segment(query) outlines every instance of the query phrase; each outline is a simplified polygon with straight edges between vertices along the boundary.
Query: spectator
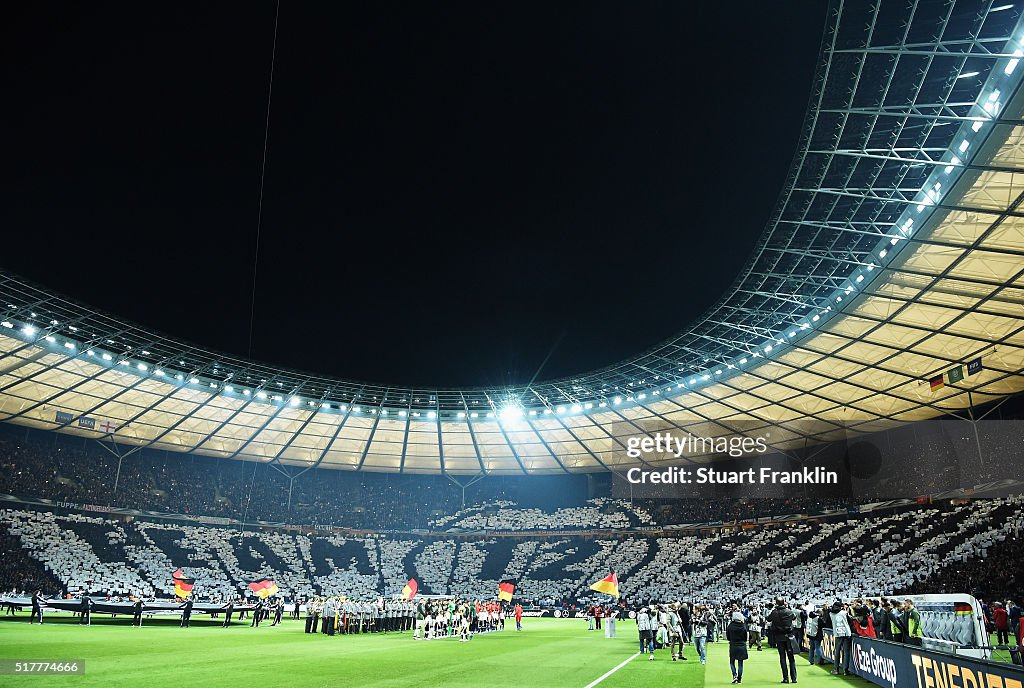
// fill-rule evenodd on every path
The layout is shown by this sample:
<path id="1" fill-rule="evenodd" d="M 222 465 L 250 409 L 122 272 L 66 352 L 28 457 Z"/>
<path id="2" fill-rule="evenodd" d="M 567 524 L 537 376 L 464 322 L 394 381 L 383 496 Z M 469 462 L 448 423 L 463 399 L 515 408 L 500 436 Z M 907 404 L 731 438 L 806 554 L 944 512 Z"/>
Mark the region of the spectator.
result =
<path id="1" fill-rule="evenodd" d="M 767 620 L 770 625 L 771 633 L 779 653 L 779 658 L 782 675 L 782 683 L 797 682 L 797 676 L 793 645 L 796 637 L 794 631 L 796 624 L 796 615 L 784 598 L 780 597 L 775 600 L 775 606 L 768 616 Z"/>
<path id="2" fill-rule="evenodd" d="M 747 648 L 748 636 L 744 617 L 740 611 L 732 612 L 731 620 L 726 629 L 726 638 L 729 644 L 729 658 L 733 684 L 742 684 L 743 664 L 748 657 Z"/>

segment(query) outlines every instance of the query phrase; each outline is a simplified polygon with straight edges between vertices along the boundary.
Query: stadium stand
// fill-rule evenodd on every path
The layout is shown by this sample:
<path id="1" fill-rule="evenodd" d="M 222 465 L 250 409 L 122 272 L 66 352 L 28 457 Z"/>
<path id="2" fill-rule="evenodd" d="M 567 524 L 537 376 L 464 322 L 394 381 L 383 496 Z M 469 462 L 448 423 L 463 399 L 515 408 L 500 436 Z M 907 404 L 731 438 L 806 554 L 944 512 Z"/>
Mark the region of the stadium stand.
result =
<path id="1" fill-rule="evenodd" d="M 39 579 L 41 566 L 69 593 L 170 595 L 170 571 L 183 564 L 196 580 L 198 597 L 217 601 L 244 594 L 247 581 L 264 577 L 275 579 L 286 595 L 343 594 L 362 599 L 398 592 L 410 574 L 417 578 L 424 593 L 490 596 L 503 578 L 517 581 L 517 594 L 526 600 L 547 604 L 584 604 L 595 598 L 588 585 L 609 570 L 619 571 L 627 598 L 635 602 L 695 595 L 718 601 L 785 594 L 817 599 L 928 590 L 952 583 L 1004 593 L 1012 583 L 1010 563 L 1021 548 L 1016 538 L 1023 521 L 1021 497 L 902 507 L 861 514 L 840 514 L 824 520 L 792 522 L 773 527 L 719 529 L 715 532 L 682 532 L 675 537 L 621 534 L 617 537 L 554 536 L 539 539 L 485 536 L 463 537 L 382 535 L 357 537 L 265 530 L 238 533 L 235 529 L 200 526 L 171 526 L 143 520 L 116 520 L 30 509 L 4 509 L 0 517 L 8 527 L 5 581 Z M 997 576 L 988 582 L 980 568 L 987 557 L 1002 553 Z M 595 507 L 579 507 L 581 518 Z"/>

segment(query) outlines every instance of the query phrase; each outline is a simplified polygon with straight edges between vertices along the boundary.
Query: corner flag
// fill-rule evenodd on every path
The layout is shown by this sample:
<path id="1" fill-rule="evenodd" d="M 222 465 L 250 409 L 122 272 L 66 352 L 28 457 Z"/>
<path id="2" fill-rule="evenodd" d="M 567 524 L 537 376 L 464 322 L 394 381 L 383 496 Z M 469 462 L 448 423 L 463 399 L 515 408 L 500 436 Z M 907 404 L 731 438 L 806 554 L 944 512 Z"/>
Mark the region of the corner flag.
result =
<path id="1" fill-rule="evenodd" d="M 617 598 L 619 597 L 619 587 L 616 573 L 613 571 L 609 576 L 591 585 L 590 589 L 603 593 L 611 595 Z"/>

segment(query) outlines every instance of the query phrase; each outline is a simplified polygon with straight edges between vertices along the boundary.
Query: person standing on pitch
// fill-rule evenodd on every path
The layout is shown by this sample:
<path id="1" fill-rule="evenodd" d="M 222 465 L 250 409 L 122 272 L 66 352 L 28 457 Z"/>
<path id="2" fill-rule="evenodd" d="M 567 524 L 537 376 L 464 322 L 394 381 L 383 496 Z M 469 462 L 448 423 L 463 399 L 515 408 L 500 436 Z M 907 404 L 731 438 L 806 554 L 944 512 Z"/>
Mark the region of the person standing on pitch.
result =
<path id="1" fill-rule="evenodd" d="M 703 605 L 699 605 L 695 609 L 692 617 L 693 621 L 693 641 L 701 664 L 706 665 L 706 655 L 709 626 L 709 618 L 712 614 L 705 609 Z"/>
<path id="2" fill-rule="evenodd" d="M 747 645 L 748 635 L 746 624 L 742 612 L 734 611 L 724 633 L 729 644 L 729 658 L 733 684 L 740 684 L 742 680 L 744 661 L 748 659 Z"/>
<path id="3" fill-rule="evenodd" d="M 284 600 L 279 598 L 275 606 L 275 616 L 274 621 L 271 625 L 275 626 L 281 623 L 284 610 Z"/>
<path id="4" fill-rule="evenodd" d="M 523 612 L 522 607 L 520 602 L 515 605 L 515 617 L 517 633 L 522 630 L 522 616 Z"/>
<path id="5" fill-rule="evenodd" d="M 797 683 L 797 676 L 793 644 L 796 637 L 794 631 L 796 616 L 795 612 L 788 606 L 784 598 L 780 597 L 776 599 L 775 606 L 768 616 L 767 620 L 770 626 L 770 631 L 778 649 L 780 665 L 782 672 L 782 683 Z"/>
<path id="6" fill-rule="evenodd" d="M 835 642 L 834 653 L 835 668 L 830 672 L 834 675 L 840 675 L 840 670 L 845 675 L 850 675 L 852 640 L 852 630 L 849 622 L 850 618 L 846 606 L 838 598 L 831 607 L 829 614 Z"/>
<path id="7" fill-rule="evenodd" d="M 91 598 L 87 595 L 83 595 L 80 602 L 81 606 L 81 613 L 80 624 L 87 625 L 91 625 L 91 611 L 93 604 Z"/>
<path id="8" fill-rule="evenodd" d="M 681 605 L 677 602 L 670 607 L 669 620 L 669 645 L 672 661 L 683 660 L 687 660 L 684 654 L 684 638 L 680 610 Z"/>
<path id="9" fill-rule="evenodd" d="M 32 609 L 29 623 L 32 624 L 38 616 L 39 624 L 43 624 L 43 599 L 41 591 L 37 590 L 32 596 Z"/>
<path id="10" fill-rule="evenodd" d="M 223 627 L 227 627 L 230 625 L 232 616 L 234 609 L 234 600 L 230 599 L 225 608 L 225 619 L 223 623 Z"/>
<path id="11" fill-rule="evenodd" d="M 141 627 L 142 623 L 143 604 L 141 596 L 135 602 L 133 606 L 133 626 Z"/>
<path id="12" fill-rule="evenodd" d="M 187 597 L 182 610 L 182 615 L 180 625 L 181 628 L 188 628 L 190 625 L 190 620 L 193 604 L 191 597 Z"/>
<path id="13" fill-rule="evenodd" d="M 646 607 L 641 609 L 637 616 L 637 624 L 640 646 L 640 653 L 649 652 L 649 660 L 653 661 L 654 657 L 653 623 Z"/>

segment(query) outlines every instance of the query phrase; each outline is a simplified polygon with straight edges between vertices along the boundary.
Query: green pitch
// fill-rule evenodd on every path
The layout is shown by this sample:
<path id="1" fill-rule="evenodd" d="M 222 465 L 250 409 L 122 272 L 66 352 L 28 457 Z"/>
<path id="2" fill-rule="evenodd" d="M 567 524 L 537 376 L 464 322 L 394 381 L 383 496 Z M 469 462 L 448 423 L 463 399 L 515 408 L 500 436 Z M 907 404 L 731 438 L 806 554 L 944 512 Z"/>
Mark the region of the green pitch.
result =
<path id="1" fill-rule="evenodd" d="M 728 686 L 731 678 L 726 643 L 710 644 L 707 668 L 700 665 L 692 646 L 687 650 L 688 662 L 671 662 L 667 650 L 658 650 L 655 662 L 638 655 L 637 631 L 633 622 L 619 622 L 617 639 L 606 639 L 600 631 L 589 632 L 583 620 L 524 619 L 524 631 L 517 634 L 511 621 L 505 631 L 480 635 L 467 644 L 453 639 L 413 641 L 410 633 L 346 636 L 306 635 L 298 621 L 285 621 L 281 626 L 253 629 L 241 622 L 226 630 L 204 619 L 195 620 L 191 629 L 180 629 L 170 620 L 147 620 L 143 628 L 133 628 L 125 617 L 112 621 L 97 614 L 91 627 L 81 627 L 68 615 L 50 614 L 44 626 L 29 625 L 25 614 L 0 618 L 0 660 L 85 660 L 84 676 L 0 676 L 0 684 L 6 688 L 62 686 L 177 686 L 222 688 L 285 685 L 291 688 L 338 686 L 378 686 L 440 688 L 479 688 L 486 685 L 556 688 L 585 688 L 613 670 L 594 688 L 649 688 L 653 685 L 692 688 Z M 776 651 L 753 652 L 745 670 L 744 685 L 777 684 L 780 677 Z M 800 684 L 811 688 L 846 688 L 846 682 L 798 658 Z"/>

